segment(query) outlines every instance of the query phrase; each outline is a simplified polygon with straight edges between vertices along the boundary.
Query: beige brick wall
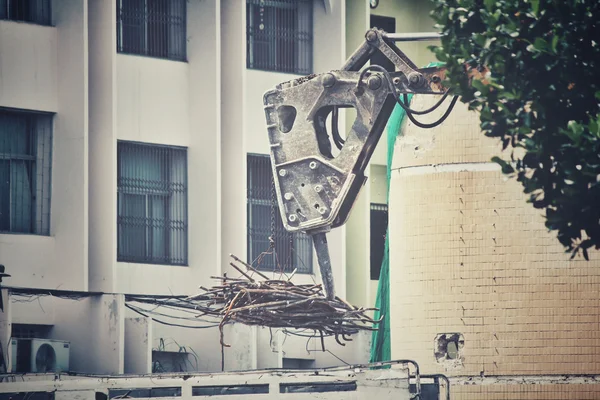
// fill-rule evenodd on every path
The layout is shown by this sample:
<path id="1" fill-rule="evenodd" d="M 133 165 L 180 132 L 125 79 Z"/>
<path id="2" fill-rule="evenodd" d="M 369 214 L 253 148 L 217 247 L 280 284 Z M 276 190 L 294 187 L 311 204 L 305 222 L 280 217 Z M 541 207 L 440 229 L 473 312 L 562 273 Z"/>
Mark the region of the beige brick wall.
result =
<path id="1" fill-rule="evenodd" d="M 597 254 L 591 254 L 592 262 L 578 259 L 571 261 L 552 233 L 547 233 L 541 211 L 527 204 L 519 182 L 505 178 L 492 164 L 469 164 L 488 161 L 499 148 L 494 140 L 486 138 L 479 132 L 477 116 L 459 107 L 441 128 L 428 132 L 408 124 L 397 144 L 390 197 L 391 283 L 391 311 L 392 358 L 415 359 L 426 373 L 443 373 L 448 376 L 578 374 L 600 374 L 600 265 Z M 598 385 L 479 385 L 453 388 L 457 399 L 550 399 L 600 399 Z M 434 340 L 437 334 L 459 332 L 464 335 L 463 366 L 447 368 L 435 361 Z M 452 168 L 422 167 L 432 164 L 443 164 Z M 472 139 L 477 149 L 468 144 Z"/>
<path id="2" fill-rule="evenodd" d="M 465 385 L 452 388 L 451 399 L 474 400 L 546 400 L 550 399 L 555 400 L 596 400 L 600 399 L 600 384 L 558 384 L 536 385 L 522 385 L 515 384 L 511 385 L 489 385 L 483 386 Z"/>

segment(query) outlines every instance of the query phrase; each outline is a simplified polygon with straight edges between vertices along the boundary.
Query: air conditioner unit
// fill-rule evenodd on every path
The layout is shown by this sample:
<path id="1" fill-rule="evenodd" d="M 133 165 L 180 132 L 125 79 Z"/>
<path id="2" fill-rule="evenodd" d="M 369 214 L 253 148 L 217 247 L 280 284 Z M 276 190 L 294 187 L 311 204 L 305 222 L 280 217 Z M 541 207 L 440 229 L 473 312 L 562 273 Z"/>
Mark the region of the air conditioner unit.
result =
<path id="1" fill-rule="evenodd" d="M 13 339 L 11 341 L 11 358 L 12 372 L 28 372 L 37 373 L 54 372 L 69 371 L 69 364 L 70 342 L 57 340 L 41 339 Z"/>

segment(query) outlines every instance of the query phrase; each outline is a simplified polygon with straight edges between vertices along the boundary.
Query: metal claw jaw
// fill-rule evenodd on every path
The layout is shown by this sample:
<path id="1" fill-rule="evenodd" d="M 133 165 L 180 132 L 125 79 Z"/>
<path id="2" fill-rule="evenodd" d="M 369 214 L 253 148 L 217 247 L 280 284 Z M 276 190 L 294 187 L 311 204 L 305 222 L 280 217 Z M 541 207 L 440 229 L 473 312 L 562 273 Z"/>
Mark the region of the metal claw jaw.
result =
<path id="1" fill-rule="evenodd" d="M 383 32 L 375 29 L 367 32 L 365 43 L 348 59 L 341 70 L 300 78 L 280 84 L 276 88 L 265 93 L 263 100 L 269 138 L 271 163 L 279 209 L 285 230 L 292 232 L 303 231 L 312 235 L 324 283 L 325 292 L 329 298 L 335 298 L 330 259 L 325 232 L 345 223 L 366 179 L 364 172 L 396 103 L 395 96 L 399 93 L 421 93 L 434 94 L 443 93 L 444 69 L 436 68 L 418 69 L 394 44 Z M 325 122 L 334 109 L 353 107 L 358 115 L 346 135 L 345 142 L 336 156 L 331 153 L 331 144 Z M 359 71 L 376 52 L 381 52 L 396 65 L 396 72 Z"/>

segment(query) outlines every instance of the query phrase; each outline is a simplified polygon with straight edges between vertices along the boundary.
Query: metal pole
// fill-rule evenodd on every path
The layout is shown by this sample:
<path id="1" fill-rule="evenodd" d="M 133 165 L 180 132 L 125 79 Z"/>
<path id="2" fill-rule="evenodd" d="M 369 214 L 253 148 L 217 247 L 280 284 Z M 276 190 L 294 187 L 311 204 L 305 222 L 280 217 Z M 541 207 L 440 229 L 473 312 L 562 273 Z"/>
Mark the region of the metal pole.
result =
<path id="1" fill-rule="evenodd" d="M 415 33 L 385 33 L 384 37 L 392 41 L 402 42 L 409 41 L 430 41 L 437 40 L 441 38 L 442 34 L 435 32 L 417 32 Z"/>
<path id="2" fill-rule="evenodd" d="M 324 288 L 327 299 L 332 300 L 335 298 L 335 293 L 333 276 L 331 266 L 331 261 L 328 246 L 326 235 L 323 231 L 319 233 L 312 234 L 313 243 L 315 248 L 319 265 Z"/>

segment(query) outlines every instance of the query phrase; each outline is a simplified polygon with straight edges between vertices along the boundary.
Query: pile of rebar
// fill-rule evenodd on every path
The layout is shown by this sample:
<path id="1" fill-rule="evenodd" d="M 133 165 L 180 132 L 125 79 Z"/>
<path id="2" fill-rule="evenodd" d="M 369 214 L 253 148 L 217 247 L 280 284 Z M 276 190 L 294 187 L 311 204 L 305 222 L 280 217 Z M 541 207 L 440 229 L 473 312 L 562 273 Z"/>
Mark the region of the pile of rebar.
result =
<path id="1" fill-rule="evenodd" d="M 319 336 L 334 336 L 339 345 L 344 345 L 342 340 L 347 341 L 351 340 L 350 336 L 362 330 L 376 330 L 376 325 L 380 322 L 368 316 L 367 312 L 377 310 L 372 308 L 358 308 L 337 297 L 332 300 L 326 299 L 321 284 L 304 284 L 296 285 L 290 282 L 292 275 L 286 280 L 273 280 L 233 255 L 231 265 L 244 277 L 236 278 L 224 276 L 211 278 L 220 280 L 220 284 L 209 288 L 200 287 L 204 292 L 191 297 L 187 300 L 206 304 L 206 306 L 196 308 L 201 312 L 198 317 L 210 316 L 220 318 L 221 333 L 225 324 L 235 322 L 251 325 L 256 325 L 273 328 L 289 328 L 314 330 Z M 222 345 L 227 346 L 221 337 Z"/>

